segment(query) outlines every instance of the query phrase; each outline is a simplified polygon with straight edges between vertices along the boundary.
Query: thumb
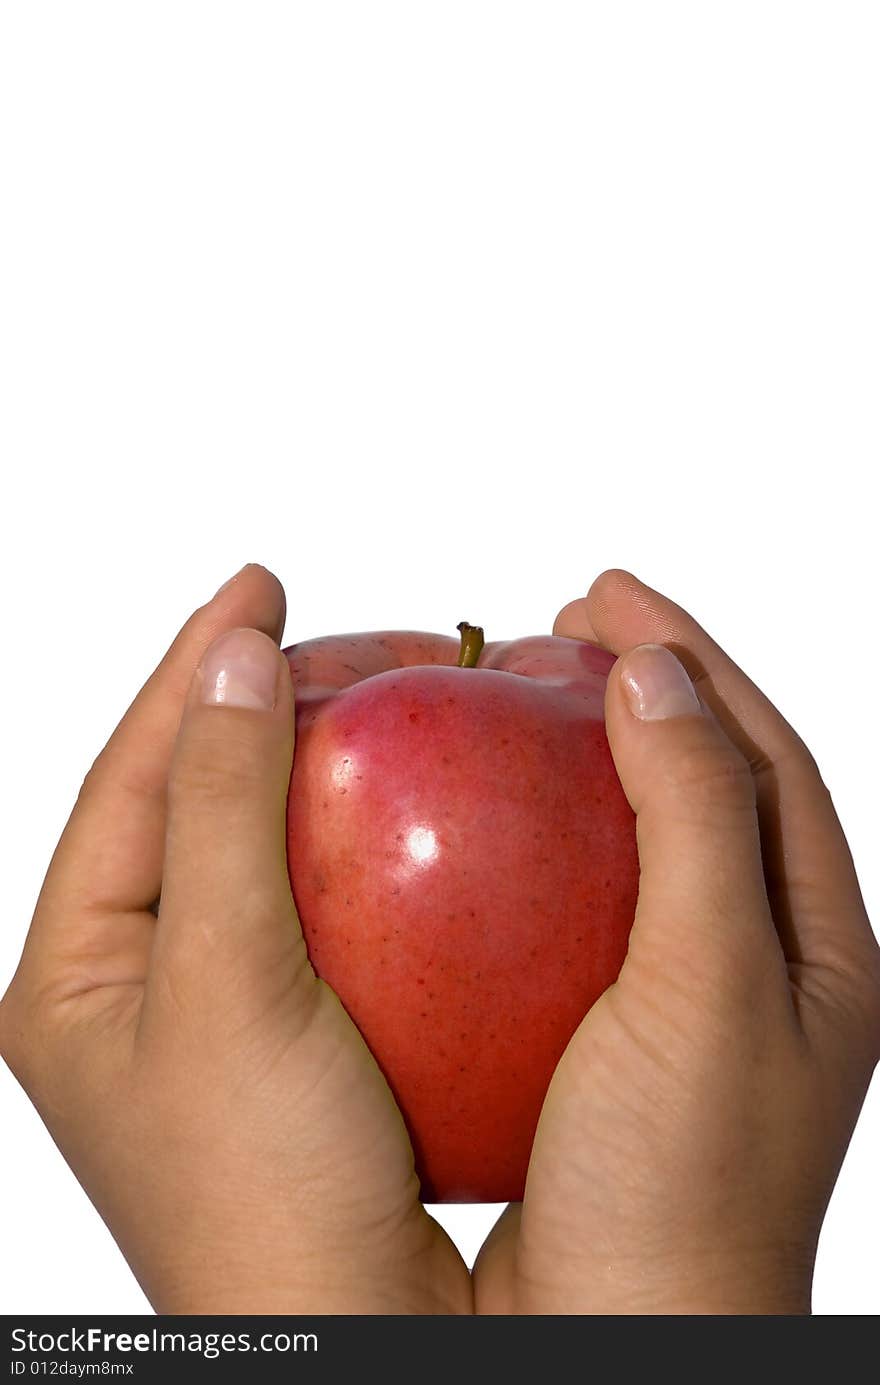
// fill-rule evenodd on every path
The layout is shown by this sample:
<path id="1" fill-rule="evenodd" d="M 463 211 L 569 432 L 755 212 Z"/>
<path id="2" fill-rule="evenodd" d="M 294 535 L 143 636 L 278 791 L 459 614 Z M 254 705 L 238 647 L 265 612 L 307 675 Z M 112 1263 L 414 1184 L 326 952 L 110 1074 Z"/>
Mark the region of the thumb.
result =
<path id="1" fill-rule="evenodd" d="M 200 1006 L 216 993 L 227 1007 L 235 996 L 249 998 L 313 981 L 289 883 L 286 855 L 286 809 L 294 742 L 293 692 L 287 662 L 270 637 L 254 629 L 232 629 L 207 648 L 189 689 L 169 772 L 164 864 L 158 928 L 150 973 L 163 973 L 173 996 L 198 994 Z"/>
<path id="2" fill-rule="evenodd" d="M 775 933 L 764 880 L 754 781 L 747 761 L 701 701 L 684 667 L 668 648 L 647 643 L 633 649 L 620 659 L 609 677 L 606 698 L 606 723 L 610 746 L 622 785 L 636 816 L 640 871 L 639 897 L 630 954 L 655 943 L 667 953 L 729 961 L 731 948 L 754 945 L 756 938 L 775 945 Z M 757 953 L 767 959 L 763 945 Z"/>

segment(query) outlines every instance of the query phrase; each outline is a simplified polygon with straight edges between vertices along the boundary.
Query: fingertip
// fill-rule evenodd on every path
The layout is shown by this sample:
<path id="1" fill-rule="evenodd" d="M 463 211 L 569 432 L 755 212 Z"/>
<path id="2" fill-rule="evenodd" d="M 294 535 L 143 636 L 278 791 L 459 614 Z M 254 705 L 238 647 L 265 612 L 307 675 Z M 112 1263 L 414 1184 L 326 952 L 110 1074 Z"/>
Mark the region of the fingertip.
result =
<path id="1" fill-rule="evenodd" d="M 634 574 L 623 568 L 610 568 L 601 571 L 591 584 L 586 595 L 569 602 L 559 613 L 553 626 L 553 634 L 589 640 L 596 643 L 604 643 L 601 631 L 603 625 L 621 597 L 625 599 L 633 593 L 646 590 L 644 585 Z"/>
<path id="2" fill-rule="evenodd" d="M 554 636 L 558 636 L 577 639 L 590 642 L 597 642 L 596 633 L 590 621 L 587 609 L 586 598 L 582 597 L 570 602 L 562 608 L 555 619 L 552 632 Z"/>
<path id="3" fill-rule="evenodd" d="M 263 631 L 280 644 L 286 620 L 286 595 L 280 579 L 268 568 L 258 563 L 248 563 L 222 585 L 208 604 L 234 616 L 240 615 L 239 624 L 255 627 Z"/>
<path id="4" fill-rule="evenodd" d="M 632 572 L 623 568 L 610 568 L 602 571 L 594 580 L 589 589 L 585 599 L 590 610 L 605 611 L 623 596 L 630 596 L 634 593 L 646 590 L 645 584 Z"/>
<path id="5" fill-rule="evenodd" d="M 199 702 L 207 706 L 239 708 L 261 711 L 273 711 L 278 703 L 279 689 L 283 688 L 282 673 L 286 665 L 275 642 L 264 632 L 254 628 L 244 627 L 226 631 L 214 639 L 205 650 L 195 674 L 194 693 Z"/>
<path id="6" fill-rule="evenodd" d="M 641 721 L 659 721 L 687 715 L 700 715 L 703 709 L 695 688 L 684 666 L 670 649 L 660 644 L 646 643 L 635 647 L 618 660 L 615 671 L 623 702 L 632 716 Z"/>
<path id="7" fill-rule="evenodd" d="M 598 575 L 585 598 L 588 617 L 601 643 L 618 654 L 636 645 L 656 640 L 668 645 L 677 638 L 680 622 L 674 604 L 631 572 L 622 568 L 610 568 Z"/>

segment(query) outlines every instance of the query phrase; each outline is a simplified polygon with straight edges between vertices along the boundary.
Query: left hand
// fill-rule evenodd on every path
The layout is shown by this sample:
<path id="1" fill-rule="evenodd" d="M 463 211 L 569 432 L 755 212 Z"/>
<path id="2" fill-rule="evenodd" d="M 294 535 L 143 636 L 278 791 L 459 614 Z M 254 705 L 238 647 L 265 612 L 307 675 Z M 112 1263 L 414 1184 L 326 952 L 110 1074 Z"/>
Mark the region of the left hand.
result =
<path id="1" fill-rule="evenodd" d="M 49 868 L 16 976 L 0 1006 L 0 1048 L 112 1232 L 154 1307 L 161 1313 L 431 1314 L 472 1312 L 471 1279 L 453 1244 L 420 1204 L 410 1142 L 389 1090 L 353 1023 L 308 962 L 287 874 L 285 828 L 294 734 L 293 695 L 287 662 L 278 649 L 285 609 L 281 585 L 265 569 L 251 565 L 191 617 L 91 768 Z"/>

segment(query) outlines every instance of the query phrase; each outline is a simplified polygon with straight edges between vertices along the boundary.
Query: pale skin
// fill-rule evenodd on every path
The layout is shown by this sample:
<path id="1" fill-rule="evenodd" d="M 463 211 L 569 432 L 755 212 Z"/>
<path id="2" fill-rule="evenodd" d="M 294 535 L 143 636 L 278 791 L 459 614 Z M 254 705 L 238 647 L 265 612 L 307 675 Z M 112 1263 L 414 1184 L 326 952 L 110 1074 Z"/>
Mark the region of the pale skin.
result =
<path id="1" fill-rule="evenodd" d="M 642 883 L 629 954 L 619 979 L 583 1020 L 555 1074 L 539 1124 L 524 1201 L 502 1216 L 470 1275 L 450 1240 L 421 1206 L 406 1130 L 385 1083 L 346 1013 L 308 964 L 287 877 L 283 825 L 293 745 L 291 679 L 278 647 L 286 612 L 279 582 L 251 564 L 188 622 L 90 770 L 49 868 L 17 973 L 0 1005 L 0 1046 L 159 1312 L 463 1314 L 806 1313 L 820 1222 L 880 1049 L 880 959 L 841 826 L 813 759 L 792 728 L 689 615 L 627 573 L 609 572 L 560 613 L 553 632 L 601 643 L 621 657 L 609 677 L 606 713 L 614 761 L 637 818 Z"/>

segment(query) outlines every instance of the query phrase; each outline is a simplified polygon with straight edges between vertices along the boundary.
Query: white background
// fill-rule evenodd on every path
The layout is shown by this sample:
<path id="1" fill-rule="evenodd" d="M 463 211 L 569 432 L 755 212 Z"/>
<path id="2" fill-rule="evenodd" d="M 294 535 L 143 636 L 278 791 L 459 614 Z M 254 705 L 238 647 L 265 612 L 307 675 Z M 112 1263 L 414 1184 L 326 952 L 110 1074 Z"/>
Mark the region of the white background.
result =
<path id="1" fill-rule="evenodd" d="M 626 565 L 689 607 L 777 702 L 813 747 L 847 828 L 869 906 L 877 910 L 877 512 L 868 495 L 878 459 L 880 20 L 874 3 L 459 3 L 56 3 L 7 0 L 0 10 L 0 347 L 4 627 L 2 693 L 5 857 L 0 990 L 13 970 L 47 862 L 86 768 L 185 616 L 246 560 L 263 561 L 283 578 L 290 602 L 286 641 L 348 629 L 407 626 L 450 632 L 466 616 L 496 638 L 548 630 L 556 611 L 607 565 Z M 0 1072 L 0 1305 L 5 1312 L 147 1312 L 137 1283 L 6 1068 Z M 878 1313 L 880 1091 L 875 1083 L 831 1206 L 817 1268 L 815 1306 L 822 1313 Z M 447 1208 L 442 1217 L 471 1256 L 495 1211 Z"/>

